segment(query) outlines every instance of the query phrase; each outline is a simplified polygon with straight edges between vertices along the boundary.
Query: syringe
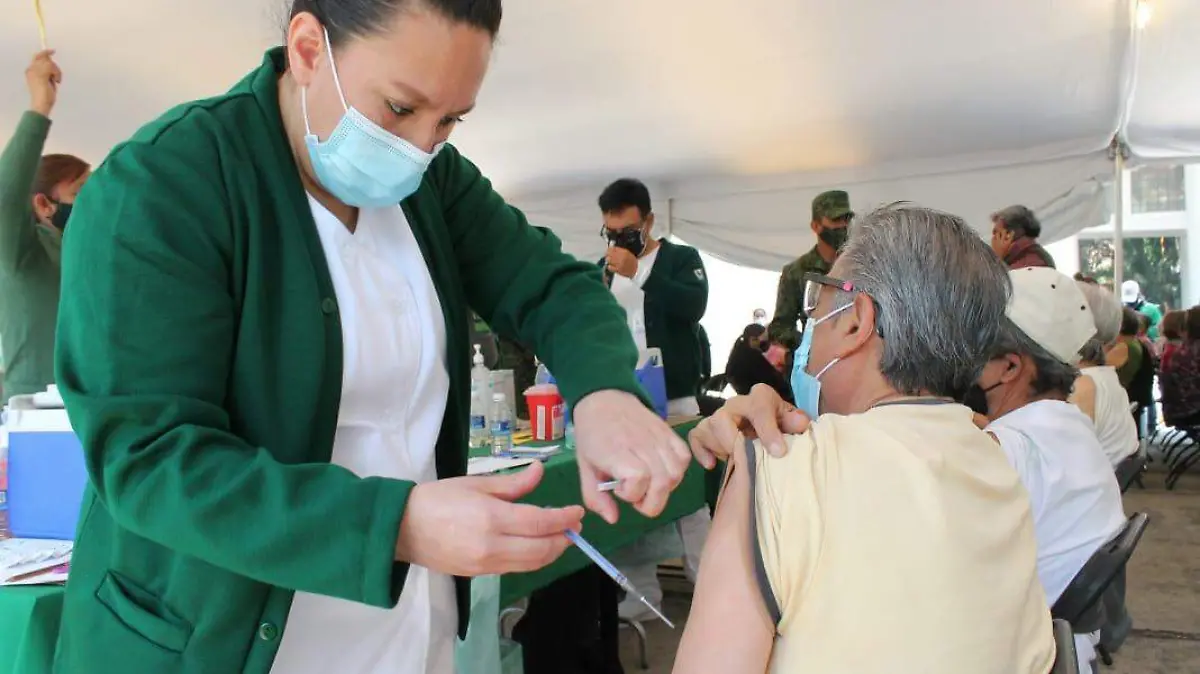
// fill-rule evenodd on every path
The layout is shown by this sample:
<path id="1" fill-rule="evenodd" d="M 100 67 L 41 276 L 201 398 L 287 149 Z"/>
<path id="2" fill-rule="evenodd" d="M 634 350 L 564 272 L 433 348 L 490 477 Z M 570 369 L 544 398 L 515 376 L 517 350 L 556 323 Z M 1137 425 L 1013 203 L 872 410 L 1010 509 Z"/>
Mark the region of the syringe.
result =
<path id="1" fill-rule="evenodd" d="M 646 599 L 619 570 L 589 543 L 573 530 L 566 530 L 565 535 L 575 545 L 626 592 L 636 597 L 658 617 L 671 628 L 675 628 L 673 624 L 663 613 Z"/>

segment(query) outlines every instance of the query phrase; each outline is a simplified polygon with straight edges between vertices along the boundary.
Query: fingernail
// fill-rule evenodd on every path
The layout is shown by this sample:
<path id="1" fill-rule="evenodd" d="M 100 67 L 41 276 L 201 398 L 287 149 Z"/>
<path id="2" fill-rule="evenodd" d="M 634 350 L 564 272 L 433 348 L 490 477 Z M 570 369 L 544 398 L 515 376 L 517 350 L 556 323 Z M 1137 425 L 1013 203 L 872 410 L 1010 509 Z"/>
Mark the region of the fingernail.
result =
<path id="1" fill-rule="evenodd" d="M 769 451 L 772 455 L 777 456 L 781 456 L 783 453 L 783 447 L 781 443 L 777 442 L 772 442 L 769 446 Z"/>

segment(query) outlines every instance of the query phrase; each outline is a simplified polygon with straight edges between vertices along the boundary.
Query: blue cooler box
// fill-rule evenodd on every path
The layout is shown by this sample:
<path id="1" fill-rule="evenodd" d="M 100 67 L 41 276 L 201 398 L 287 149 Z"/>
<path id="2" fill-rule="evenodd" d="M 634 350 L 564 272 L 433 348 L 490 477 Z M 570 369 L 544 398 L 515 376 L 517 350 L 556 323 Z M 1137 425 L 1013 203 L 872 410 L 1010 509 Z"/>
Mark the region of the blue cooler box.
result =
<path id="1" fill-rule="evenodd" d="M 656 412 L 665 420 L 668 416 L 668 401 L 665 383 L 665 375 L 660 348 L 651 348 L 641 353 L 635 374 L 638 382 L 650 398 Z"/>
<path id="2" fill-rule="evenodd" d="M 81 443 L 71 428 L 65 409 L 48 407 L 43 394 L 35 396 L 16 396 L 9 403 L 7 425 L 9 440 L 8 475 L 8 502 L 9 528 L 13 537 L 70 540 L 74 539 L 87 477 Z"/>

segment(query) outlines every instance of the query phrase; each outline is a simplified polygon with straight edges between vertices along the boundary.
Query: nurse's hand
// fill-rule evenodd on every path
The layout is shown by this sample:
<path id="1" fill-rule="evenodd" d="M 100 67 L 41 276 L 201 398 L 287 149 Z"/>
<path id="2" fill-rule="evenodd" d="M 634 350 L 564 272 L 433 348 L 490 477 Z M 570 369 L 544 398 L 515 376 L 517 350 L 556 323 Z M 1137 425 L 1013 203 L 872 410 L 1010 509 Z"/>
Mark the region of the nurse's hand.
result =
<path id="1" fill-rule="evenodd" d="M 586 395 L 572 410 L 576 435 L 576 452 L 584 504 L 611 524 L 618 520 L 618 506 L 611 496 L 595 488 L 599 483 L 615 479 L 621 481 L 614 493 L 648 517 L 656 517 L 663 511 L 670 493 L 681 481 L 691 460 L 687 446 L 663 420 L 645 407 L 637 397 L 623 391 L 605 390 Z"/>
<path id="2" fill-rule="evenodd" d="M 538 570 L 556 560 L 570 544 L 564 533 L 568 528 L 579 532 L 584 511 L 582 507 L 544 508 L 512 502 L 530 493 L 541 480 L 545 470 L 539 461 L 513 474 L 454 478 L 416 485 L 410 495 L 400 527 L 395 554 L 397 560 L 417 564 L 441 573 L 467 577 Z"/>
<path id="3" fill-rule="evenodd" d="M 708 469 L 714 469 L 718 460 L 727 460 L 742 436 L 760 440 L 771 455 L 778 457 L 785 455 L 787 446 L 783 438 L 783 434 L 797 434 L 806 431 L 810 422 L 804 413 L 782 399 L 772 387 L 764 384 L 756 384 L 748 395 L 731 398 L 712 416 L 701 421 L 689 435 L 689 444 L 697 460 Z"/>

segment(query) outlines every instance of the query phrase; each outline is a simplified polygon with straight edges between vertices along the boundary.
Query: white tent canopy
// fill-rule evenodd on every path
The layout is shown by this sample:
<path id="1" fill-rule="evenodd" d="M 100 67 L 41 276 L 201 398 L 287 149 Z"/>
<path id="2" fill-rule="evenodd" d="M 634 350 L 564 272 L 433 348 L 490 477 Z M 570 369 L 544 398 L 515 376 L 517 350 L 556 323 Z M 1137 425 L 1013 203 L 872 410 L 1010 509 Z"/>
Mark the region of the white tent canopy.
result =
<path id="1" fill-rule="evenodd" d="M 1192 0 L 1153 0 L 1154 19 L 1141 31 L 1134 29 L 1134 0 L 934 0 L 833 2 L 809 0 L 507 0 L 500 44 L 477 111 L 453 139 L 535 223 L 553 227 L 578 255 L 598 254 L 596 196 L 605 183 L 621 175 L 639 176 L 652 185 L 661 229 L 732 261 L 774 269 L 812 245 L 807 204 L 822 189 L 845 187 L 858 211 L 905 198 L 961 214 L 982 230 L 989 226 L 987 213 L 1014 202 L 1040 209 L 1051 241 L 1098 222 L 1099 182 L 1111 176 L 1110 141 L 1119 131 L 1132 151 L 1131 161 L 1200 157 L 1200 4 Z M 212 0 L 202 3 L 168 3 L 155 0 L 43 0 L 50 39 L 67 74 L 50 147 L 95 159 L 174 103 L 220 92 L 258 63 L 262 49 L 278 40 L 288 0 Z M 11 129 L 26 103 L 21 73 L 38 40 L 32 13 L 15 2 L 0 31 L 0 129 Z"/>

